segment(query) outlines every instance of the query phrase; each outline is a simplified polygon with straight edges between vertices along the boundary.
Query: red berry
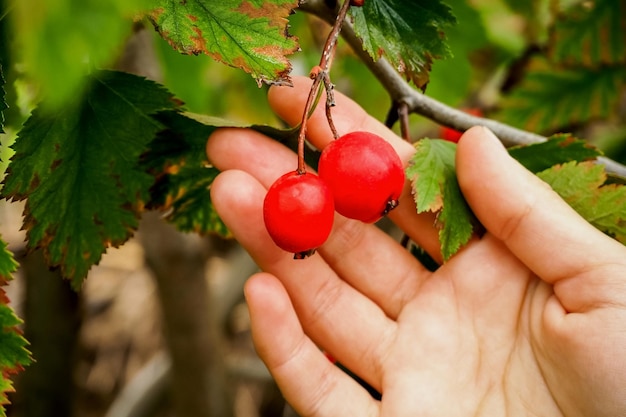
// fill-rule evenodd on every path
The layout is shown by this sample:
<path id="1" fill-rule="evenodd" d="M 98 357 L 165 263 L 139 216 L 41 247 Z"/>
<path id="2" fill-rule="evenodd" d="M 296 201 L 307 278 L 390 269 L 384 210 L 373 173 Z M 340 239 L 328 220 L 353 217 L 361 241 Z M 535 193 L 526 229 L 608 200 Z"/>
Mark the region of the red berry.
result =
<path id="1" fill-rule="evenodd" d="M 445 126 L 440 126 L 440 138 L 451 142 L 458 143 L 461 137 L 464 132 L 459 131 Z M 480 108 L 469 108 L 467 109 L 463 109 L 463 111 L 471 115 L 482 117 L 483 114 Z"/>
<path id="2" fill-rule="evenodd" d="M 295 171 L 285 174 L 276 180 L 269 189 L 264 201 L 263 212 L 265 225 L 271 237 L 277 246 L 287 251 L 295 254 L 294 258 L 303 258 L 313 253 L 315 249 L 324 243 L 329 235 L 332 227 L 334 215 L 334 207 L 332 195 L 327 185 L 317 175 L 309 173 L 301 174 Z"/>
<path id="3" fill-rule="evenodd" d="M 350 5 L 353 6 L 358 7 L 362 7 L 364 4 L 364 0 L 350 0 Z"/>
<path id="4" fill-rule="evenodd" d="M 323 151 L 320 158 L 318 168 L 320 177 L 327 183 L 333 193 L 336 211 L 347 217 L 370 223 L 374 222 L 396 206 L 404 185 L 405 177 L 402 162 L 391 145 L 379 136 L 368 132 L 359 131 L 346 134 L 330 143 Z"/>
<path id="5" fill-rule="evenodd" d="M 454 129 L 448 127 L 442 126 L 440 130 L 440 135 L 442 140 L 443 139 L 450 142 L 457 143 L 460 139 L 463 133 Z"/>

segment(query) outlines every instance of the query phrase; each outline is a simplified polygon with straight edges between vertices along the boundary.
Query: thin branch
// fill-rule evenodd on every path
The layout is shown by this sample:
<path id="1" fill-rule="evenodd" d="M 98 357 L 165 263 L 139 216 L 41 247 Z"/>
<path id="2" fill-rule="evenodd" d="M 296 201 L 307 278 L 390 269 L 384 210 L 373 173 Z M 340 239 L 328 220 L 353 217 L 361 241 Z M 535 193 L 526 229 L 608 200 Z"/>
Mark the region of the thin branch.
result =
<path id="1" fill-rule="evenodd" d="M 526 145 L 547 140 L 544 136 L 513 127 L 509 125 L 490 119 L 474 116 L 457 109 L 448 106 L 416 90 L 382 57 L 375 62 L 363 48 L 350 23 L 346 20 L 341 31 L 342 36 L 352 48 L 357 56 L 364 62 L 390 95 L 393 102 L 406 104 L 410 112 L 419 114 L 428 118 L 437 123 L 462 131 L 466 130 L 475 125 L 481 125 L 489 128 L 501 141 L 505 146 Z M 299 9 L 314 15 L 330 23 L 335 21 L 335 11 L 328 8 L 322 0 L 307 0 Z M 599 157 L 598 162 L 604 164 L 607 173 L 621 177 L 626 179 L 626 166 L 605 157 Z"/>

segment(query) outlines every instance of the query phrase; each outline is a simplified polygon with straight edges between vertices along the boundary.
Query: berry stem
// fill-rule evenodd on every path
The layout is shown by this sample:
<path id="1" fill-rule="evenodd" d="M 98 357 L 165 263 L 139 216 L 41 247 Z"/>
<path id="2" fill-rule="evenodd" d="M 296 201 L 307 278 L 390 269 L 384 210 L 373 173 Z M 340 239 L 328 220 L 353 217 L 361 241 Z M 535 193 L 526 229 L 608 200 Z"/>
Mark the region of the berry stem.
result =
<path id="1" fill-rule="evenodd" d="M 402 102 L 398 105 L 398 109 L 397 109 L 400 126 L 401 136 L 405 141 L 410 142 L 410 134 L 409 111 L 409 107 L 406 102 Z"/>
<path id="2" fill-rule="evenodd" d="M 314 74 L 316 67 L 311 73 L 311 78 L 313 78 L 313 82 L 306 102 L 300 127 L 298 138 L 298 163 L 297 170 L 298 174 L 305 174 L 306 172 L 304 156 L 305 141 L 307 124 L 309 113 L 314 102 L 320 86 L 321 84 L 321 79 L 318 74 L 320 73 Z"/>
<path id="3" fill-rule="evenodd" d="M 335 21 L 325 43 L 319 65 L 314 67 L 310 73 L 310 77 L 313 81 L 309 93 L 304 109 L 298 137 L 298 163 L 297 172 L 303 175 L 306 171 L 304 157 L 305 140 L 307 127 L 307 123 L 311 109 L 322 86 L 325 88 L 327 97 L 326 100 L 326 116 L 334 138 L 339 136 L 336 130 L 331 114 L 330 108 L 335 105 L 333 89 L 333 86 L 330 80 L 329 73 L 336 49 L 337 43 L 344 19 L 350 6 L 350 0 L 345 0 L 342 5 L 338 13 Z"/>

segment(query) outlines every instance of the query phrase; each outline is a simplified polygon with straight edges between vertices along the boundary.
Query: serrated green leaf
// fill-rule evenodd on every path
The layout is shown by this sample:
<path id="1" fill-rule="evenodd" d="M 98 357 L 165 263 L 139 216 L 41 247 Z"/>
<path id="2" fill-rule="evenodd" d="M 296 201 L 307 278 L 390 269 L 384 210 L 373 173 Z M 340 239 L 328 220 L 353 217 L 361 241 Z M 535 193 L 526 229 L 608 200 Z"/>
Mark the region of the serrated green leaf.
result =
<path id="1" fill-rule="evenodd" d="M 474 230 L 475 217 L 461 192 L 456 176 L 452 176 L 447 178 L 443 188 L 443 199 L 444 203 L 441 211 L 437 219 L 442 225 L 439 234 L 442 255 L 445 262 L 453 255 L 464 245 L 469 241 Z"/>
<path id="2" fill-rule="evenodd" d="M 454 161 L 456 149 L 455 144 L 439 140 L 424 138 L 417 142 L 415 146 L 416 151 L 410 161 L 406 174 L 413 186 L 413 193 L 417 208 L 418 213 L 428 211 L 435 212 L 441 209 L 443 205 L 443 185 L 448 178 L 454 175 Z"/>
<path id="3" fill-rule="evenodd" d="M 622 243 L 626 244 L 626 187 L 618 184 L 605 184 L 607 178 L 603 166 L 589 162 L 578 163 L 573 161 L 568 163 L 550 168 L 537 174 L 542 179 L 549 184 L 566 202 L 584 218 L 597 228 Z"/>
<path id="4" fill-rule="evenodd" d="M 440 228 L 439 236 L 443 258 L 447 260 L 463 246 L 472 236 L 475 219 L 460 190 L 456 176 L 455 165 L 456 144 L 444 140 L 423 138 L 415 144 L 416 151 L 412 157 L 406 170 L 407 177 L 411 182 L 418 213 L 430 211 L 435 212 L 440 211 L 438 218 L 438 224 Z"/>
<path id="5" fill-rule="evenodd" d="M 8 281 L 12 279 L 12 275 L 17 269 L 18 265 L 14 258 L 12 253 L 7 249 L 7 243 L 0 239 L 0 416 L 5 415 L 4 405 L 8 404 L 7 393 L 14 391 L 12 382 L 10 377 L 21 370 L 25 366 L 31 363 L 31 354 L 27 349 L 28 343 L 23 337 L 19 328 L 22 322 L 15 314 L 13 310 L 9 307 L 9 301 L 3 287 Z"/>
<path id="6" fill-rule="evenodd" d="M 14 391 L 13 384 L 10 377 L 20 371 L 32 362 L 31 355 L 27 348 L 28 343 L 21 333 L 18 327 L 22 322 L 15 314 L 13 310 L 7 305 L 7 300 L 3 290 L 1 290 L 0 311 L 0 417 L 5 415 L 4 405 L 9 403 L 7 394 Z"/>
<path id="7" fill-rule="evenodd" d="M 4 240 L 0 239 L 0 283 L 8 281 L 12 279 L 12 274 L 17 270 L 18 264 L 15 260 L 13 255 L 8 249 L 7 244 Z"/>
<path id="8" fill-rule="evenodd" d="M 522 145 L 509 148 L 508 150 L 511 156 L 517 160 L 529 170 L 534 173 L 545 170 L 555 165 L 573 161 L 578 161 L 580 162 L 594 159 L 602 155 L 602 152 L 584 140 L 578 139 L 568 134 L 557 134 L 550 137 L 547 141 L 528 145 Z"/>
<path id="9" fill-rule="evenodd" d="M 591 2 L 579 2 L 558 15 L 551 31 L 549 50 L 551 59 L 557 62 L 594 67 L 601 65 L 626 64 L 626 33 L 624 29 L 626 25 L 626 2 L 622 0 L 599 0 Z"/>
<path id="10" fill-rule="evenodd" d="M 552 66 L 546 61 L 537 57 L 530 64 L 525 78 L 512 94 L 505 99 L 502 105 L 504 109 L 500 117 L 502 121 L 531 131 L 552 132 L 562 127 L 585 122 L 595 118 L 607 118 L 615 112 L 626 83 L 626 66 L 610 66 L 594 69 L 586 68 L 568 69 Z"/>
<path id="11" fill-rule="evenodd" d="M 420 88 L 424 88 L 428 81 L 428 76 L 433 60 L 445 58 L 450 56 L 450 52 L 445 40 L 443 30 L 457 22 L 449 7 L 438 0 L 414 0 L 410 1 L 392 0 L 367 0 L 362 7 L 352 7 L 349 12 L 353 21 L 355 33 L 362 41 L 364 50 L 376 61 L 383 55 L 400 73 L 405 75 L 407 79 L 412 81 Z"/>
<path id="12" fill-rule="evenodd" d="M 91 76 L 86 91 L 73 105 L 49 111 L 44 105 L 35 111 L 25 124 L 12 148 L 17 152 L 11 159 L 2 193 L 4 198 L 17 200 L 26 198 L 24 226 L 26 230 L 29 248 L 43 247 L 49 265 L 60 265 L 63 275 L 72 280 L 74 287 L 79 287 L 91 266 L 97 263 L 108 246 L 118 246 L 126 240 L 137 226 L 138 216 L 149 195 L 148 191 L 154 178 L 138 168 L 139 157 L 161 126 L 150 115 L 160 110 L 174 108 L 176 104 L 169 92 L 157 84 L 137 76 L 113 71 L 100 71 Z"/>
<path id="13" fill-rule="evenodd" d="M 0 368 L 4 370 L 12 370 L 29 364 L 31 360 L 30 355 L 26 347 L 28 343 L 26 341 L 20 333 L 17 327 L 23 322 L 17 317 L 12 309 L 4 302 L 0 302 L 0 324 L 1 328 L 0 335 Z M 2 298 L 6 299 L 4 293 Z"/>
<path id="14" fill-rule="evenodd" d="M 52 106 L 62 105 L 78 93 L 83 84 L 84 78 L 90 68 L 111 64 L 119 53 L 121 45 L 131 33 L 134 18 L 153 3 L 148 0 L 89 0 L 85 1 L 65 0 L 30 0 L 12 2 L 14 9 L 11 14 L 16 40 L 19 44 L 19 52 L 20 62 L 27 74 L 38 82 L 48 104 Z"/>
<path id="15" fill-rule="evenodd" d="M 185 114 L 170 112 L 164 112 L 157 117 L 167 128 L 160 132 L 150 146 L 150 151 L 142 157 L 142 166 L 158 178 L 151 190 L 151 200 L 147 207 L 167 211 L 166 219 L 176 226 L 182 232 L 217 233 L 223 236 L 230 236 L 229 232 L 215 210 L 210 195 L 210 186 L 219 171 L 208 163 L 205 148 L 207 139 L 217 126 L 221 126 L 223 121 L 212 118 L 202 118 L 207 124 L 201 123 Z M 212 119 L 214 124 L 209 123 Z"/>
<path id="16" fill-rule="evenodd" d="M 287 57 L 298 50 L 296 39 L 288 34 L 288 23 L 287 16 L 299 5 L 297 0 L 189 0 L 182 2 L 178 0 L 159 0 L 151 18 L 158 32 L 178 51 L 188 54 L 206 54 L 219 61 L 231 66 L 240 68 L 249 73 L 259 82 L 290 83 L 289 76 L 291 65 Z"/>

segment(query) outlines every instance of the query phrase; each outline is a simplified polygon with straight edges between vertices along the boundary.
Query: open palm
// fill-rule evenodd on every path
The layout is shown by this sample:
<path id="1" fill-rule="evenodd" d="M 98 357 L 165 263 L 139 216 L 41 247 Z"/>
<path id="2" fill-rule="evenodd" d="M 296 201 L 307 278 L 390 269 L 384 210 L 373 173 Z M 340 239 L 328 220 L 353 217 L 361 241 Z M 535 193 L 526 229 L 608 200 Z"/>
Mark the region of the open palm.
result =
<path id="1" fill-rule="evenodd" d="M 223 171 L 212 187 L 215 204 L 225 222 L 265 272 L 252 277 L 246 287 L 256 348 L 292 406 L 303 416 L 615 416 L 626 415 L 626 248 L 592 228 L 555 195 L 547 186 L 512 160 L 490 132 L 480 127 L 469 130 L 460 141 L 457 154 L 457 171 L 462 191 L 486 230 L 434 273 L 429 272 L 400 245 L 376 227 L 337 216 L 331 236 L 314 257 L 297 261 L 273 245 L 262 222 L 262 203 L 267 188 L 280 175 L 295 168 L 295 155 L 274 141 L 247 129 L 218 130 L 207 143 L 209 158 Z M 388 139 L 405 162 L 414 150 L 345 97 L 338 95 L 334 117 L 339 134 L 354 130 L 370 130 Z M 437 233 L 432 215 L 417 215 L 407 188 L 400 205 L 389 217 L 417 243 L 438 260 Z M 269 99 L 276 112 L 289 123 L 297 123 L 308 89 L 308 79 L 296 79 L 296 88 L 273 88 Z M 308 137 L 321 149 L 331 140 L 323 112 L 312 115 Z M 381 401 L 373 399 L 361 386 L 327 360 L 319 348 L 327 351 L 382 394 Z"/>

